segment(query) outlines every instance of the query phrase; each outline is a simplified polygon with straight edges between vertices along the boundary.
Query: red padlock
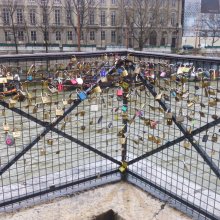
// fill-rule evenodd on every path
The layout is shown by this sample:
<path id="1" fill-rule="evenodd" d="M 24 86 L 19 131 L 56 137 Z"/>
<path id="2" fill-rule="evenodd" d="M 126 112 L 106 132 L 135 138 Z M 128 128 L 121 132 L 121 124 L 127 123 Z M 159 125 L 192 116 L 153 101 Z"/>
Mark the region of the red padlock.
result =
<path id="1" fill-rule="evenodd" d="M 59 92 L 63 91 L 63 84 L 62 83 L 58 83 L 58 84 L 57 88 L 58 86 L 58 90 Z"/>
<path id="2" fill-rule="evenodd" d="M 123 91 L 122 87 L 120 87 L 117 89 L 117 93 L 116 91 L 117 96 L 122 96 L 123 95 Z"/>
<path id="3" fill-rule="evenodd" d="M 73 85 L 77 85 L 77 83 L 76 79 L 72 78 L 74 79 L 71 79 L 72 86 Z"/>

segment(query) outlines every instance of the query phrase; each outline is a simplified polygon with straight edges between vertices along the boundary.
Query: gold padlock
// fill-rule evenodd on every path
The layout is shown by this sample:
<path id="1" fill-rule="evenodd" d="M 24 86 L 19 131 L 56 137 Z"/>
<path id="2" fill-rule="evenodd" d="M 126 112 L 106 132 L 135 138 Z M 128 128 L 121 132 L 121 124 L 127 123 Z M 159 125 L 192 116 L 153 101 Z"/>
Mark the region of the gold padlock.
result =
<path id="1" fill-rule="evenodd" d="M 64 112 L 64 110 L 60 107 L 56 109 L 56 116 L 63 116 Z"/>
<path id="2" fill-rule="evenodd" d="M 47 142 L 48 145 L 53 145 L 53 139 L 48 139 Z"/>
<path id="3" fill-rule="evenodd" d="M 101 93 L 102 91 L 99 85 L 97 86 L 92 90 L 96 93 Z"/>
<path id="4" fill-rule="evenodd" d="M 42 156 L 46 155 L 46 149 L 45 148 L 41 148 L 40 151 L 40 155 Z"/>
<path id="5" fill-rule="evenodd" d="M 9 108 L 14 108 L 17 102 L 16 100 L 10 99 L 9 102 Z"/>
<path id="6" fill-rule="evenodd" d="M 8 124 L 9 123 L 4 123 L 3 126 L 3 130 L 7 132 L 8 130 L 9 132 L 10 128 Z"/>
<path id="7" fill-rule="evenodd" d="M 49 119 L 50 114 L 48 113 L 50 112 L 44 112 L 43 115 L 43 119 L 45 120 Z"/>
<path id="8" fill-rule="evenodd" d="M 124 69 L 121 74 L 122 77 L 124 77 L 128 76 L 128 73 L 126 69 Z"/>
<path id="9" fill-rule="evenodd" d="M 212 142 L 215 142 L 216 143 L 218 139 L 218 137 L 217 133 L 214 133 L 212 136 Z"/>

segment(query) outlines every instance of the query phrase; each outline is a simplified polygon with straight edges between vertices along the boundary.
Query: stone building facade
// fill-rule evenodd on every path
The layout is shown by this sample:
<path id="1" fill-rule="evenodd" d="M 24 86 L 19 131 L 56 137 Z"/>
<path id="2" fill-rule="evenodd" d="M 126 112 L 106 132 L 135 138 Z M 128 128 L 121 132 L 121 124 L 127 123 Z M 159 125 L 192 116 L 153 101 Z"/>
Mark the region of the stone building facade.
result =
<path id="1" fill-rule="evenodd" d="M 74 8 L 73 1 L 78 2 L 78 0 L 1 0 L 0 3 L 0 45 L 11 45 L 16 43 L 20 45 L 38 45 L 45 44 L 45 38 L 52 45 L 66 46 L 71 45 L 77 45 L 77 16 L 75 12 L 76 8 Z M 81 38 L 81 44 L 88 46 L 94 45 L 98 48 L 104 48 L 107 46 L 119 46 L 133 48 L 137 48 L 138 42 L 134 38 L 134 32 L 139 32 L 138 27 L 133 24 L 133 32 L 127 30 L 127 22 L 124 17 L 124 13 L 127 4 L 133 4 L 132 0 L 86 0 L 90 3 L 83 9 L 87 11 L 84 15 L 82 23 Z M 180 47 L 182 36 L 182 10 L 183 0 L 157 0 L 161 2 L 161 8 L 159 10 L 166 8 L 166 15 L 161 10 L 161 18 L 158 19 L 162 22 L 150 26 L 149 31 L 149 36 L 145 43 L 145 46 L 165 46 Z M 118 7 L 123 1 L 124 7 Z M 68 1 L 70 2 L 69 9 L 66 3 Z M 47 16 L 44 16 L 45 6 Z M 145 0 L 154 3 L 154 0 Z M 150 15 L 150 11 L 144 12 Z M 149 25 L 151 19 L 149 16 Z"/>

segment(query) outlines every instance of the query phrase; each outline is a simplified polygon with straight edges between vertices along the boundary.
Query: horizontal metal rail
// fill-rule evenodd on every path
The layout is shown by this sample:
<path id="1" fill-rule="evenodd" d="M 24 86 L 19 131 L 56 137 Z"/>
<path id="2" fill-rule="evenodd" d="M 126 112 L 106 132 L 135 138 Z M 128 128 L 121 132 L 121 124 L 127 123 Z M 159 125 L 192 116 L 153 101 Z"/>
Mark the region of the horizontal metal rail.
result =
<path id="1" fill-rule="evenodd" d="M 14 203 L 21 202 L 25 200 L 29 199 L 46 194 L 59 190 L 60 190 L 77 185 L 100 178 L 110 176 L 108 175 L 113 175 L 120 172 L 119 171 L 118 169 L 104 173 L 98 174 L 98 176 L 96 175 L 89 177 L 65 184 L 56 186 L 56 185 L 51 186 L 49 189 L 47 189 L 30 194 L 20 197 L 15 198 L 11 200 L 5 200 L 4 202 L 0 203 L 0 207 L 2 207 L 13 204 Z"/>

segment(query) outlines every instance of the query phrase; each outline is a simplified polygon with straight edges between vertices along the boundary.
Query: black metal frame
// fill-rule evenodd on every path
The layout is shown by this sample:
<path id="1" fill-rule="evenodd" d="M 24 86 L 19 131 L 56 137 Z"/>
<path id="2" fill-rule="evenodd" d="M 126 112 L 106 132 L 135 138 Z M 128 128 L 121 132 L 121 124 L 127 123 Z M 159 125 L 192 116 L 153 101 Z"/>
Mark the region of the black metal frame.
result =
<path id="1" fill-rule="evenodd" d="M 55 127 L 68 115 L 81 104 L 82 100 L 76 99 L 70 107 L 66 110 L 62 116 L 52 123 L 45 122 L 18 108 L 9 108 L 9 105 L 5 101 L 0 101 L 0 106 L 10 110 L 27 119 L 43 127 L 44 129 L 35 139 L 8 161 L 9 162 L 0 168 L 0 176 L 1 176 L 47 134 L 52 131 L 67 139 L 100 156 L 115 164 L 117 164 L 119 168 L 123 166 L 125 171 L 122 172 L 122 179 L 127 180 L 128 175 L 156 189 L 198 213 L 210 219 L 218 219 L 218 217 L 184 199 L 177 195 L 168 191 L 149 180 L 129 169 L 130 166 L 173 146 L 187 139 L 214 173 L 219 180 L 220 176 L 220 168 L 200 145 L 195 141 L 194 136 L 203 132 L 220 124 L 220 118 L 206 123 L 207 124 L 194 130 L 190 133 L 187 132 L 187 128 L 182 124 L 177 122 L 175 114 L 172 116 L 172 120 L 181 132 L 183 135 L 158 147 L 132 159 L 128 160 L 128 144 L 127 140 L 122 146 L 123 149 L 120 161 L 88 144 L 68 134 L 61 130 Z M 194 63 L 203 62 L 220 65 L 220 59 L 216 58 L 210 58 L 187 56 L 164 54 L 159 54 L 139 52 L 129 51 L 115 51 L 113 52 L 107 52 L 107 55 L 113 54 L 117 54 L 121 56 L 126 56 L 131 52 L 139 61 L 143 58 L 177 61 L 194 61 Z M 104 52 L 99 52 L 91 53 L 63 53 L 24 55 L 13 55 L 1 56 L 1 62 L 17 62 L 22 61 L 25 59 L 29 61 L 67 59 L 71 58 L 74 55 L 81 58 L 100 57 Z M 96 174 L 87 178 L 80 179 L 80 180 L 57 186 L 55 184 L 53 187 L 20 197 L 9 199 L 11 200 L 6 200 L 0 203 L 0 207 L 4 207 L 16 203 L 38 196 L 43 195 L 58 190 L 64 189 L 68 187 L 91 181 L 98 178 Z M 145 79 L 144 75 L 140 74 L 138 76 L 140 80 L 153 97 L 154 98 L 158 95 L 155 88 L 149 81 Z M 104 172 L 99 174 L 99 179 L 110 175 L 119 174 L 119 169 L 116 169 Z M 163 100 L 158 100 L 159 104 L 165 112 L 166 111 L 171 108 Z M 124 126 L 123 130 L 124 134 L 128 131 L 128 121 L 124 118 L 122 122 Z M 123 105 L 128 105 L 127 93 L 125 89 L 123 96 Z M 100 82 L 100 80 L 85 92 L 88 96 L 92 90 Z M 111 74 L 111 68 L 107 74 Z"/>

